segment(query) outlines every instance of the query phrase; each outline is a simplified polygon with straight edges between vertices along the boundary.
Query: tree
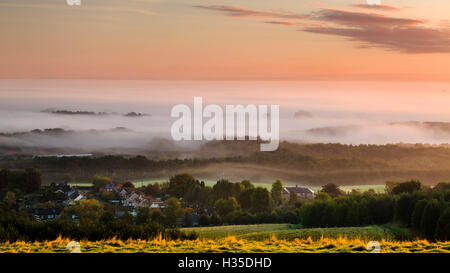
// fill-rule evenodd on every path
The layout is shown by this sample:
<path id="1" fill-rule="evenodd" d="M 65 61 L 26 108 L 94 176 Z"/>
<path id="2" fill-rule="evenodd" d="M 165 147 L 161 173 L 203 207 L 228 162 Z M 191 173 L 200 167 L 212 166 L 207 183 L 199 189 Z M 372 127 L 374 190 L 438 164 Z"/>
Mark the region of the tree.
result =
<path id="1" fill-rule="evenodd" d="M 217 182 L 213 187 L 212 189 L 214 197 L 216 200 L 221 199 L 227 199 L 230 197 L 237 197 L 241 191 L 241 187 L 240 183 L 233 183 L 223 179 L 218 181 Z"/>
<path id="2" fill-rule="evenodd" d="M 165 208 L 164 209 L 165 222 L 167 226 L 169 226 L 173 227 L 177 225 L 177 218 L 181 217 L 183 215 L 183 211 L 179 202 L 177 198 L 173 197 L 172 197 L 167 200 L 167 204 Z"/>
<path id="3" fill-rule="evenodd" d="M 191 213 L 187 212 L 184 214 L 184 218 L 183 225 L 185 227 L 192 227 L 193 223 L 193 218 Z"/>
<path id="4" fill-rule="evenodd" d="M 99 221 L 104 224 L 108 224 L 112 223 L 115 219 L 115 215 L 114 215 L 113 211 L 109 210 L 105 210 L 100 217 Z"/>
<path id="5" fill-rule="evenodd" d="M 411 194 L 401 194 L 396 203 L 395 210 L 395 219 L 400 221 L 402 222 L 408 226 L 410 226 L 410 223 L 412 215 L 416 201 L 416 196 L 415 196 Z"/>
<path id="6" fill-rule="evenodd" d="M 146 224 L 151 222 L 151 215 L 152 213 L 150 208 L 148 207 L 143 207 L 139 208 L 136 216 L 135 221 L 137 225 L 141 225 Z"/>
<path id="7" fill-rule="evenodd" d="M 233 197 L 231 197 L 227 199 L 220 199 L 215 202 L 215 208 L 218 214 L 222 217 L 224 217 L 238 210 L 239 208 L 239 206 L 235 198 Z"/>
<path id="8" fill-rule="evenodd" d="M 0 172 L 0 190 L 8 188 L 8 178 L 10 174 L 11 171 L 7 169 L 1 169 Z"/>
<path id="9" fill-rule="evenodd" d="M 245 180 L 241 181 L 241 183 L 243 190 L 254 189 L 254 185 L 252 184 L 250 180 Z"/>
<path id="10" fill-rule="evenodd" d="M 115 198 L 117 197 L 115 192 L 103 192 L 100 194 L 100 198 L 103 202 L 104 201 L 108 202 L 109 201 L 117 199 Z"/>
<path id="11" fill-rule="evenodd" d="M 14 193 L 15 192 L 8 191 L 5 196 L 4 199 L 5 202 L 9 210 L 15 207 L 16 203 L 16 197 Z"/>
<path id="12" fill-rule="evenodd" d="M 28 168 L 24 170 L 15 170 L 11 171 L 11 170 L 4 169 L 0 171 L 0 189 L 17 190 L 21 191 L 23 193 L 33 193 L 39 191 L 42 183 L 42 177 L 41 173 L 38 169 L 32 168 Z"/>
<path id="13" fill-rule="evenodd" d="M 409 181 L 400 183 L 393 187 L 392 192 L 392 194 L 411 193 L 415 191 L 419 191 L 421 188 L 421 182 L 414 180 Z"/>
<path id="14" fill-rule="evenodd" d="M 320 192 L 315 196 L 315 200 L 322 200 L 326 201 L 332 199 L 330 195 L 324 192 Z"/>
<path id="15" fill-rule="evenodd" d="M 42 183 L 42 176 L 41 172 L 37 169 L 33 168 L 28 168 L 25 170 L 27 178 L 26 185 L 23 190 L 23 191 L 27 193 L 31 193 L 39 191 L 40 188 Z"/>
<path id="16" fill-rule="evenodd" d="M 297 193 L 295 191 L 291 191 L 289 194 L 289 205 L 294 206 L 295 206 L 295 205 L 297 202 Z"/>
<path id="17" fill-rule="evenodd" d="M 238 201 L 241 208 L 246 211 L 250 210 L 252 206 L 252 197 L 254 190 L 254 188 L 247 188 L 240 192 L 239 196 L 238 197 Z"/>
<path id="18" fill-rule="evenodd" d="M 421 226 L 422 218 L 425 207 L 427 205 L 427 201 L 425 200 L 420 200 L 415 204 L 413 212 L 411 218 L 411 224 L 415 229 L 420 230 Z"/>
<path id="19" fill-rule="evenodd" d="M 162 196 L 160 184 L 159 183 L 155 183 L 153 184 L 149 184 L 146 186 L 142 188 L 143 193 L 146 195 L 154 197 L 158 197 Z"/>
<path id="20" fill-rule="evenodd" d="M 122 224 L 131 225 L 133 224 L 133 216 L 129 211 L 125 211 L 124 214 L 122 214 L 119 218 L 119 219 Z"/>
<path id="21" fill-rule="evenodd" d="M 170 178 L 169 183 L 168 191 L 169 195 L 178 198 L 184 198 L 187 193 L 194 185 L 199 184 L 199 183 L 192 175 L 185 173 L 186 174 L 182 174 L 176 175 Z"/>
<path id="22" fill-rule="evenodd" d="M 209 218 L 206 214 L 202 214 L 199 218 L 198 222 L 200 226 L 208 226 L 209 224 Z"/>
<path id="23" fill-rule="evenodd" d="M 431 199 L 427 204 L 424 209 L 421 225 L 421 229 L 423 233 L 426 237 L 430 239 L 434 239 L 435 231 L 436 233 L 437 223 L 438 222 L 440 215 L 440 209 L 438 201 L 435 199 Z"/>
<path id="24" fill-rule="evenodd" d="M 135 187 L 133 183 L 129 182 L 125 182 L 124 184 L 123 182 L 122 188 L 136 189 L 135 188 Z"/>
<path id="25" fill-rule="evenodd" d="M 339 186 L 332 183 L 325 184 L 327 185 L 322 186 L 321 192 L 327 193 L 327 194 L 333 198 L 344 195 L 345 193 L 339 187 Z"/>
<path id="26" fill-rule="evenodd" d="M 197 204 L 202 208 L 211 208 L 213 203 L 212 200 L 213 200 L 212 189 L 212 188 L 208 186 L 203 186 L 205 187 L 201 187 L 200 193 L 198 195 L 197 200 Z"/>
<path id="27" fill-rule="evenodd" d="M 270 211 L 271 207 L 271 206 L 273 202 L 269 193 L 267 189 L 260 187 L 256 187 L 252 195 L 252 211 L 255 213 L 266 212 Z"/>
<path id="28" fill-rule="evenodd" d="M 104 212 L 103 205 L 98 202 L 97 200 L 93 199 L 86 200 L 77 201 L 75 205 L 67 207 L 65 207 L 62 213 L 62 216 L 67 219 L 72 219 L 72 215 L 76 215 L 79 219 L 81 224 L 88 224 L 93 223 L 98 220 L 103 213 Z"/>
<path id="29" fill-rule="evenodd" d="M 188 189 L 185 195 L 185 199 L 184 201 L 189 205 L 197 205 L 198 203 L 198 201 L 202 191 L 202 186 L 201 188 L 200 184 L 194 184 L 193 186 Z"/>
<path id="30" fill-rule="evenodd" d="M 393 181 L 386 181 L 385 186 L 385 192 L 388 194 L 392 194 L 392 192 L 393 188 L 399 184 L 401 182 Z"/>
<path id="31" fill-rule="evenodd" d="M 450 190 L 450 182 L 440 182 L 442 183 L 438 183 L 434 188 L 433 186 L 433 191 L 441 191 Z"/>
<path id="32" fill-rule="evenodd" d="M 96 175 L 93 178 L 92 182 L 93 184 L 93 191 L 96 192 L 97 192 L 109 182 L 111 181 L 111 179 L 107 177 Z"/>
<path id="33" fill-rule="evenodd" d="M 450 240 L 450 208 L 446 208 L 441 215 L 438 220 L 436 234 L 437 238 L 443 241 L 447 241 Z"/>
<path id="34" fill-rule="evenodd" d="M 222 220 L 219 215 L 215 212 L 214 212 L 211 217 L 210 220 L 211 224 L 217 226 L 217 225 L 221 225 L 222 224 Z"/>
<path id="35" fill-rule="evenodd" d="M 271 195 L 275 205 L 277 206 L 281 205 L 283 197 L 283 189 L 284 189 L 282 181 L 279 179 L 278 179 L 272 184 Z"/>
<path id="36" fill-rule="evenodd" d="M 153 221 L 153 222 L 161 224 L 164 223 L 165 219 L 164 221 L 164 216 L 160 210 L 158 208 L 157 210 L 153 210 L 153 212 L 151 214 L 151 221 Z"/>

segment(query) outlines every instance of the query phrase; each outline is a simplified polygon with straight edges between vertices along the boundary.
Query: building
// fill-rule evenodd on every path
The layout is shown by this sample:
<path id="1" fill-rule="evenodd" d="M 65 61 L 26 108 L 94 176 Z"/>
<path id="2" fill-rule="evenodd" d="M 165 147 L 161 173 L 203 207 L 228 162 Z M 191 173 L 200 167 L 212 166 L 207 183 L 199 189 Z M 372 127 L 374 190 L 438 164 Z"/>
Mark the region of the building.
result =
<path id="1" fill-rule="evenodd" d="M 93 154 L 46 154 L 42 155 L 35 155 L 32 157 L 33 159 L 38 158 L 50 158 L 54 157 L 55 158 L 80 157 L 92 158 L 93 156 Z"/>
<path id="2" fill-rule="evenodd" d="M 309 188 L 305 187 L 298 187 L 298 185 L 294 186 L 296 187 L 285 187 L 283 190 L 283 198 L 287 200 L 288 199 L 289 199 L 291 192 L 293 192 L 297 193 L 297 198 L 300 199 L 314 199 L 314 191 Z"/>
<path id="3" fill-rule="evenodd" d="M 28 210 L 31 215 L 33 218 L 34 219 L 38 221 L 54 219 L 59 218 L 61 214 L 62 210 L 62 208 L 57 207 L 55 208 L 40 208 L 30 209 Z"/>
<path id="4" fill-rule="evenodd" d="M 100 192 L 108 192 L 119 191 L 122 187 L 122 185 L 124 184 L 112 181 L 110 182 L 108 182 L 104 187 L 100 188 Z"/>

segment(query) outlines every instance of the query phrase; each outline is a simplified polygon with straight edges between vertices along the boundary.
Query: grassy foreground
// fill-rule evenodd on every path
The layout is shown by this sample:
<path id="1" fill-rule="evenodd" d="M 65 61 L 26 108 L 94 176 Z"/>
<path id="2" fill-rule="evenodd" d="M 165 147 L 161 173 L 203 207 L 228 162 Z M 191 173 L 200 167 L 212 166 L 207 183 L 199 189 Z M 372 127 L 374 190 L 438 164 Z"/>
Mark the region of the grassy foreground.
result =
<path id="1" fill-rule="evenodd" d="M 431 242 L 415 239 L 408 229 L 388 225 L 384 226 L 351 227 L 341 228 L 324 228 L 302 229 L 299 225 L 285 224 L 261 224 L 257 225 L 224 226 L 212 227 L 190 228 L 181 229 L 188 232 L 195 231 L 199 234 L 198 240 L 165 240 L 161 238 L 150 240 L 129 240 L 125 241 L 114 239 L 93 242 L 83 241 L 79 242 L 80 253 L 113 253 L 118 252 L 125 253 L 218 253 L 222 252 L 253 253 L 321 253 L 326 252 L 337 253 L 341 252 L 352 253 L 367 253 L 372 251 L 366 247 L 370 241 L 377 241 L 380 246 L 380 252 L 384 253 L 393 252 L 407 253 L 442 252 L 450 253 L 450 242 Z M 12 242 L 0 243 L 0 253 L 11 252 L 15 253 L 64 252 L 70 252 L 67 246 L 71 240 L 59 238 L 57 240 L 40 242 Z"/>
<path id="2" fill-rule="evenodd" d="M 114 239 L 94 242 L 80 241 L 80 252 L 83 253 L 159 253 L 219 253 L 224 252 L 231 253 L 235 252 L 242 253 L 262 253 L 266 252 L 275 253 L 338 253 L 342 252 L 349 253 L 367 253 L 371 251 L 367 249 L 367 245 L 368 241 L 359 239 L 335 238 L 337 239 L 323 238 L 318 240 L 306 239 L 295 239 L 291 241 L 277 239 L 276 237 L 261 241 L 238 239 L 234 236 L 230 236 L 216 240 L 199 239 L 191 241 L 168 241 L 159 238 L 147 241 L 141 240 L 133 240 L 123 241 Z M 396 241 L 380 240 L 380 253 L 402 252 L 400 253 L 434 253 L 443 252 L 450 253 L 450 242 L 443 242 L 431 243 L 425 240 L 409 241 Z M 70 240 L 58 238 L 57 240 L 52 241 L 29 243 L 24 242 L 4 243 L 0 244 L 0 252 L 17 253 L 40 253 L 71 252 L 66 248 Z"/>

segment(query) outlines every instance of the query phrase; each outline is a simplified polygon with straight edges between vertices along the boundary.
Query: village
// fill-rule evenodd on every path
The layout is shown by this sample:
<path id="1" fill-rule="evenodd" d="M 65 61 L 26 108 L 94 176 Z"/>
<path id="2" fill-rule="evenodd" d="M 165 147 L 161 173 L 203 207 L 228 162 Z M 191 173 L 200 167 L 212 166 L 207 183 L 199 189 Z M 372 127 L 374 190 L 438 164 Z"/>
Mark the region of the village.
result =
<path id="1" fill-rule="evenodd" d="M 153 211 L 164 211 L 167 201 L 171 196 L 167 193 L 162 196 L 158 197 L 147 195 L 139 188 L 137 190 L 131 182 L 104 181 L 101 187 L 76 185 L 66 182 L 57 184 L 53 183 L 47 186 L 43 186 L 40 192 L 26 195 L 24 196 L 26 209 L 32 219 L 38 221 L 43 221 L 60 218 L 63 210 L 67 207 L 73 206 L 84 200 L 95 200 L 106 208 L 113 209 L 116 218 L 119 218 L 126 214 L 136 217 L 140 208 L 148 208 Z M 302 201 L 313 200 L 315 196 L 314 191 L 309 188 L 296 186 L 294 187 L 283 187 L 282 194 L 282 199 L 287 202 L 295 196 L 295 200 Z M 216 208 L 211 208 L 198 208 L 194 210 L 191 209 L 191 216 L 192 226 L 198 226 L 201 214 L 211 214 Z M 186 214 L 177 218 L 177 226 L 184 226 Z M 71 218 L 76 221 L 78 217 L 75 213 Z M 190 206 L 186 202 L 182 202 L 183 206 Z"/>
<path id="2" fill-rule="evenodd" d="M 148 196 L 138 191 L 134 187 L 130 187 L 130 182 L 124 183 L 109 181 L 95 193 L 93 187 L 85 186 L 72 186 L 66 182 L 58 184 L 53 183 L 48 186 L 44 186 L 44 193 L 37 193 L 26 195 L 26 206 L 29 213 L 33 219 L 40 221 L 59 218 L 64 207 L 75 205 L 78 201 L 93 199 L 104 205 L 114 207 L 116 217 L 122 216 L 125 212 L 129 212 L 132 216 L 136 216 L 138 208 L 147 207 L 154 210 L 163 210 L 165 202 L 161 199 L 163 198 Z"/>

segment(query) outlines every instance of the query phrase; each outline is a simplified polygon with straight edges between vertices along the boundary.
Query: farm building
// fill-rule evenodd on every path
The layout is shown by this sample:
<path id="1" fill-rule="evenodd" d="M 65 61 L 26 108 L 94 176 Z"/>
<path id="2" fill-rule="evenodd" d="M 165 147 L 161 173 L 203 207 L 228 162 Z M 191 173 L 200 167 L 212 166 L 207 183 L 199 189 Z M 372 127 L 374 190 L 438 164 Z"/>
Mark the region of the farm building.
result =
<path id="1" fill-rule="evenodd" d="M 314 191 L 309 188 L 305 187 L 298 187 L 298 185 L 294 186 L 296 187 L 285 187 L 283 190 L 283 198 L 285 199 L 289 199 L 290 193 L 293 192 L 297 193 L 297 198 L 304 199 L 314 199 Z"/>

